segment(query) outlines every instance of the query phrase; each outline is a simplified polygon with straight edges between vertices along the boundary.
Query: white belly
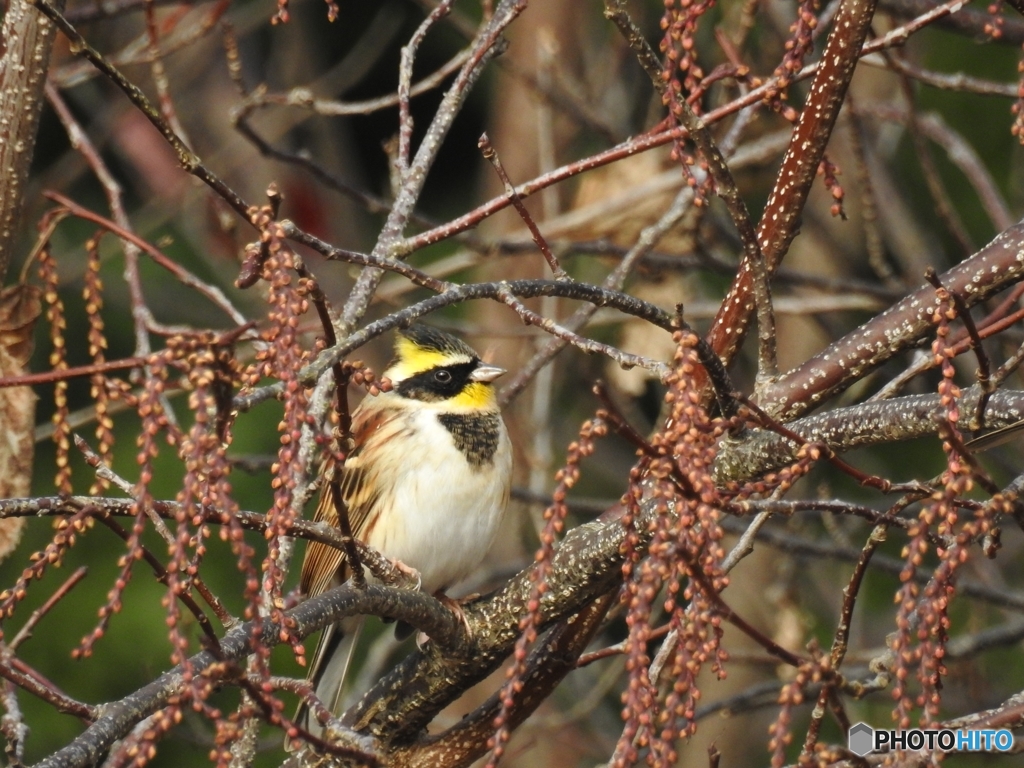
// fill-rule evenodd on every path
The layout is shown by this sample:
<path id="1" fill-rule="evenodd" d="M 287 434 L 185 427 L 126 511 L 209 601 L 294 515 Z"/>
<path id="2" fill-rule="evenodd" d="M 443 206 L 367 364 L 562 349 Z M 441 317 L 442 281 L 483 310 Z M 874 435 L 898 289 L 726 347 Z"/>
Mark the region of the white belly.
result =
<path id="1" fill-rule="evenodd" d="M 480 565 L 493 543 L 505 512 L 511 464 L 511 448 L 507 435 L 503 433 L 492 464 L 476 469 L 471 467 L 461 452 L 454 446 L 433 412 L 425 410 L 418 413 L 417 444 L 392 480 L 395 505 L 387 511 L 388 525 L 379 524 L 371 531 L 368 543 L 385 555 L 419 571 L 423 590 L 431 593 L 448 588 L 467 577 Z"/>

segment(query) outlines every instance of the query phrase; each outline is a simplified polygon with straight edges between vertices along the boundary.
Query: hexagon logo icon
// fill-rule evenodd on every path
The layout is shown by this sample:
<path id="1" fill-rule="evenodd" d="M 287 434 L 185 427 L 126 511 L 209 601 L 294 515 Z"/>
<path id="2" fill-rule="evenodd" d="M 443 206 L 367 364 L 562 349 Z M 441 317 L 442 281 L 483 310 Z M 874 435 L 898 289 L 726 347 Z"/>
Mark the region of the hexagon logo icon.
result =
<path id="1" fill-rule="evenodd" d="M 849 751 L 858 756 L 863 757 L 873 752 L 873 737 L 874 731 L 872 727 L 863 722 L 859 722 L 851 727 L 848 733 L 848 745 Z"/>

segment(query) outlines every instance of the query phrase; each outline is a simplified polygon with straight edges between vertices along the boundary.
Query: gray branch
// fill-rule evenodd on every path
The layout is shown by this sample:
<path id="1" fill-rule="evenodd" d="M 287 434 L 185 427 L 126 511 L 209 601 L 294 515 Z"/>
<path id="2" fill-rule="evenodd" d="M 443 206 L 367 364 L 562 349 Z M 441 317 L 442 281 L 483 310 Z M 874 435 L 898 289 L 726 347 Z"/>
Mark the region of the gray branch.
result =
<path id="1" fill-rule="evenodd" d="M 939 422 L 945 413 L 937 394 L 924 394 L 865 403 L 833 410 L 823 414 L 802 418 L 785 425 L 809 442 L 825 444 L 838 453 L 861 447 L 914 439 L 937 433 Z M 736 437 L 726 437 L 721 440 L 714 470 L 717 482 L 739 481 L 759 476 L 793 462 L 799 446 L 793 441 L 767 429 L 751 429 Z M 992 394 L 986 405 L 984 420 L 986 429 L 996 429 L 1010 425 L 1024 417 L 1024 392 L 1013 390 L 1001 390 Z M 966 392 L 960 404 L 961 414 L 975 415 L 981 388 L 975 386 Z M 960 428 L 977 427 L 967 423 L 965 419 Z"/>

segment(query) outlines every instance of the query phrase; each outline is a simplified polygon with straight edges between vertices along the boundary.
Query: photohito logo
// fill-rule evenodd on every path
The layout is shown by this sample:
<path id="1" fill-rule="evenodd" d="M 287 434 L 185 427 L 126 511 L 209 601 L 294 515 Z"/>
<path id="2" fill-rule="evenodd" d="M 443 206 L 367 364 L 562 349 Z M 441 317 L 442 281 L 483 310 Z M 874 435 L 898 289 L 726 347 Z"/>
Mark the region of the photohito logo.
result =
<path id="1" fill-rule="evenodd" d="M 1009 751 L 1014 745 L 1013 733 L 1006 729 L 925 729 L 895 730 L 875 729 L 865 723 L 861 722 L 852 726 L 848 733 L 848 749 L 860 758 L 875 752 L 895 750 L 959 752 L 976 752 Z"/>

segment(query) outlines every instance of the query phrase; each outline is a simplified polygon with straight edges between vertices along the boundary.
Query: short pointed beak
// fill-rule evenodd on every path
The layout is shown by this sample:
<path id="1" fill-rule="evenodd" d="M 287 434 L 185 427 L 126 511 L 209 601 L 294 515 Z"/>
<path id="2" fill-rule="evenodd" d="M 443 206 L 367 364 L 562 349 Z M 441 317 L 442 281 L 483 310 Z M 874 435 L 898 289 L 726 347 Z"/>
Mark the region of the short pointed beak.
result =
<path id="1" fill-rule="evenodd" d="M 496 366 L 482 365 L 472 371 L 469 377 L 470 380 L 476 382 L 490 383 L 505 373 L 505 369 Z"/>

